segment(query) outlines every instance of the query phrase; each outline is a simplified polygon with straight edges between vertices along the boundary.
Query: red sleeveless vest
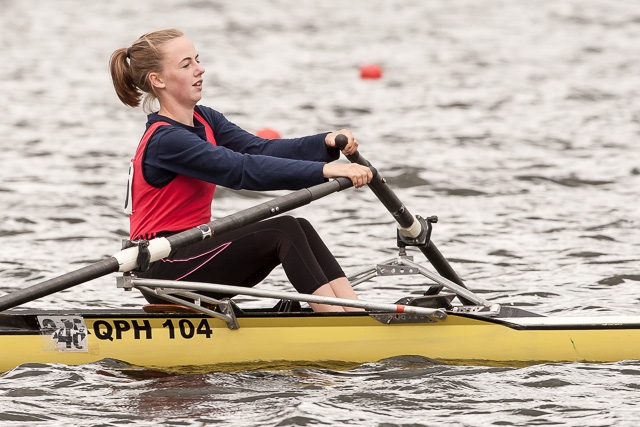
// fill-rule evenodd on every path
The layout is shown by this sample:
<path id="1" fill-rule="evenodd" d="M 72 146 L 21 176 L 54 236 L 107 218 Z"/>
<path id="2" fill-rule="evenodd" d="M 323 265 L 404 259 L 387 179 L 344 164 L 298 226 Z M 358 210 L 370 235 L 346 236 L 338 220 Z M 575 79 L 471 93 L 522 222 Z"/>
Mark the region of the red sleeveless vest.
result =
<path id="1" fill-rule="evenodd" d="M 207 182 L 182 175 L 178 175 L 164 187 L 158 188 L 147 183 L 142 174 L 142 162 L 145 149 L 150 138 L 159 126 L 171 126 L 166 122 L 155 122 L 148 128 L 143 136 L 130 165 L 129 187 L 128 191 L 130 198 L 125 206 L 125 212 L 130 213 L 130 236 L 131 240 L 155 238 L 158 232 L 165 231 L 171 232 L 185 230 L 209 222 L 211 218 L 211 204 L 216 186 Z M 207 141 L 216 145 L 212 127 L 194 110 L 194 119 L 202 123 L 205 127 Z"/>

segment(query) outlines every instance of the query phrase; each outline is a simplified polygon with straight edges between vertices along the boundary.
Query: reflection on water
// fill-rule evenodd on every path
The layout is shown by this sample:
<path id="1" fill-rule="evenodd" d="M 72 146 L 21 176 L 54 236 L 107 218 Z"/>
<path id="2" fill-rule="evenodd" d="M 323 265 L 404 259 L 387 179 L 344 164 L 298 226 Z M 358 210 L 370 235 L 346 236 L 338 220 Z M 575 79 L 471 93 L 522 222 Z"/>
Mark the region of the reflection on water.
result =
<path id="1" fill-rule="evenodd" d="M 243 3 L 222 1 L 137 3 L 64 1 L 3 2 L 0 82 L 4 111 L 0 121 L 0 294 L 38 282 L 116 253 L 129 225 L 121 213 L 128 163 L 143 129 L 144 114 L 119 105 L 105 70 L 110 53 L 151 29 L 178 25 L 195 41 L 206 70 L 203 102 L 224 112 L 228 118 L 252 132 L 268 125 L 287 137 L 349 126 L 357 134 L 363 155 L 377 167 L 413 213 L 440 217 L 432 237 L 468 285 L 492 301 L 521 304 L 546 315 L 637 313 L 640 247 L 638 193 L 640 187 L 639 122 L 640 61 L 635 54 L 640 27 L 637 5 L 624 1 L 413 1 L 293 2 L 289 0 Z M 546 365 L 518 368 L 448 366 L 430 363 L 383 362 L 346 370 L 281 368 L 253 371 L 130 376 L 131 368 L 106 362 L 82 367 L 26 365 L 4 375 L 0 383 L 3 423 L 74 424 L 201 425 L 218 420 L 236 425 L 383 425 L 447 423 L 466 425 L 504 424 L 633 425 L 637 367 L 635 362 L 606 365 Z M 390 257 L 396 237 L 390 216 L 370 192 L 362 188 L 330 196 L 296 212 L 312 220 L 350 273 Z M 116 290 L 112 276 L 28 304 L 33 307 L 137 306 L 143 298 Z M 417 290 L 403 283 L 380 282 L 357 287 L 361 298 L 388 302 Z M 218 217 L 264 201 L 259 195 L 221 192 L 213 210 Z M 385 69 L 381 80 L 359 80 L 358 65 L 376 61 Z M 280 290 L 289 289 L 280 270 L 260 286 Z"/>

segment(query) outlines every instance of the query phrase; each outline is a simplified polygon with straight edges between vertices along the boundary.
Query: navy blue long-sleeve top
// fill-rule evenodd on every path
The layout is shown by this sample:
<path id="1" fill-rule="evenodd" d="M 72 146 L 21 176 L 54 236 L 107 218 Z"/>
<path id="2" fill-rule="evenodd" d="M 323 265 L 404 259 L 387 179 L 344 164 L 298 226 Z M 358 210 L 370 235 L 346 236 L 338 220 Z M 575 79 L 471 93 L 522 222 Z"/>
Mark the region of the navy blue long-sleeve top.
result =
<path id="1" fill-rule="evenodd" d="M 315 185 L 324 182 L 322 171 L 324 164 L 337 159 L 340 153 L 337 148 L 327 147 L 325 143 L 326 133 L 298 138 L 266 140 L 247 132 L 225 118 L 223 114 L 206 106 L 196 106 L 196 110 L 212 127 L 217 147 L 206 140 L 205 127 L 196 120 L 194 128 L 155 113 L 148 115 L 147 127 L 158 121 L 169 122 L 172 126 L 160 126 L 148 141 L 143 158 L 143 176 L 148 183 L 157 187 L 162 187 L 171 181 L 177 174 L 181 174 L 233 189 L 264 190 L 295 190 Z"/>

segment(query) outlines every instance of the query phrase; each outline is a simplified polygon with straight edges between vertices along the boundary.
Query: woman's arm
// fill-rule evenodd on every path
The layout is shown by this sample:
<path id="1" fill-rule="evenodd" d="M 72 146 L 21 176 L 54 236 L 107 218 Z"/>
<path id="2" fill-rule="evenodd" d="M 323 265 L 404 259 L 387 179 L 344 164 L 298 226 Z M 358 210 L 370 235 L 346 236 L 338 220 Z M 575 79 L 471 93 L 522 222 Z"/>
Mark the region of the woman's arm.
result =
<path id="1" fill-rule="evenodd" d="M 143 170 L 144 177 L 152 185 L 160 187 L 167 184 L 176 174 L 181 174 L 234 189 L 265 190 L 278 190 L 283 189 L 294 190 L 318 184 L 324 181 L 323 170 L 325 163 L 321 162 L 288 159 L 261 155 L 253 155 L 237 153 L 225 147 L 217 146 L 203 140 L 193 133 L 175 126 L 163 126 L 156 130 L 147 145 Z"/>
<path id="2" fill-rule="evenodd" d="M 298 138 L 268 140 L 261 138 L 246 131 L 230 121 L 222 114 L 208 107 L 198 106 L 198 109 L 212 126 L 217 144 L 239 153 L 248 154 L 256 154 L 290 159 L 328 162 L 338 159 L 340 154 L 339 150 L 326 142 L 327 132 Z"/>

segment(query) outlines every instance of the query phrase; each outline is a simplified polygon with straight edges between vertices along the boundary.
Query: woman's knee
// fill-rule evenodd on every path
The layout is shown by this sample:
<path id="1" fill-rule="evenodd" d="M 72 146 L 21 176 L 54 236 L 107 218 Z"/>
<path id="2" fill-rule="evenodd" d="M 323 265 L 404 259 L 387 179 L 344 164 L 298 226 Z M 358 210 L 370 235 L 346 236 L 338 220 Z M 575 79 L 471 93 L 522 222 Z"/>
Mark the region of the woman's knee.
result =
<path id="1" fill-rule="evenodd" d="M 305 233 L 296 219 L 290 216 L 281 216 L 259 223 L 260 225 L 255 231 L 256 245 L 264 249 L 271 248 L 279 252 L 281 260 L 283 255 L 287 253 L 292 246 L 306 241 Z"/>
<path id="2" fill-rule="evenodd" d="M 297 217 L 295 218 L 294 218 L 303 229 L 305 229 L 309 228 L 313 229 L 313 227 L 309 221 L 304 218 Z"/>
<path id="3" fill-rule="evenodd" d="M 316 230 L 312 224 L 307 220 L 304 218 L 295 218 L 299 226 L 305 234 L 307 236 L 311 235 L 313 236 L 317 236 L 318 234 Z"/>
<path id="4" fill-rule="evenodd" d="M 275 228 L 286 231 L 292 231 L 297 232 L 299 229 L 307 234 L 308 232 L 317 233 L 315 229 L 311 223 L 304 218 L 296 217 L 286 215 L 273 218 L 269 220 L 274 229 Z"/>
<path id="5" fill-rule="evenodd" d="M 297 218 L 287 215 L 275 217 L 268 220 L 269 225 L 273 228 L 284 229 L 294 228 L 298 228 L 299 224 Z"/>
<path id="6" fill-rule="evenodd" d="M 300 237 L 305 234 L 305 230 L 299 221 L 299 219 L 291 216 L 280 216 L 270 220 L 269 228 L 272 230 L 276 230 L 294 240 Z"/>

